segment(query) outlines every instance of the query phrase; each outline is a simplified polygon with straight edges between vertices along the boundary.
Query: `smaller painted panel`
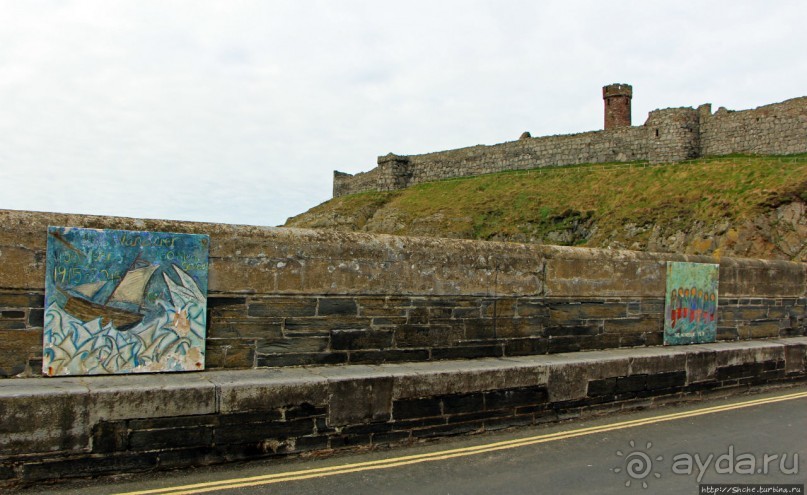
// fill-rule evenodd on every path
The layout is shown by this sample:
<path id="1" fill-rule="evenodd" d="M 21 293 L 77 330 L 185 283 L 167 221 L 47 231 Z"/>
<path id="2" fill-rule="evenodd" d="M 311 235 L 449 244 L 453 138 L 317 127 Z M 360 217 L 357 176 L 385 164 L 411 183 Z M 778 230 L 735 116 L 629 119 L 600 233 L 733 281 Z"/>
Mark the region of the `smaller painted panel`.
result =
<path id="1" fill-rule="evenodd" d="M 667 262 L 666 281 L 664 345 L 673 345 L 714 342 L 716 338 L 718 299 L 719 265 L 711 264 L 676 262 Z"/>
<path id="2" fill-rule="evenodd" d="M 49 227 L 47 245 L 43 350 L 43 373 L 49 376 L 204 370 L 209 237 L 205 235 L 57 227 Z"/>

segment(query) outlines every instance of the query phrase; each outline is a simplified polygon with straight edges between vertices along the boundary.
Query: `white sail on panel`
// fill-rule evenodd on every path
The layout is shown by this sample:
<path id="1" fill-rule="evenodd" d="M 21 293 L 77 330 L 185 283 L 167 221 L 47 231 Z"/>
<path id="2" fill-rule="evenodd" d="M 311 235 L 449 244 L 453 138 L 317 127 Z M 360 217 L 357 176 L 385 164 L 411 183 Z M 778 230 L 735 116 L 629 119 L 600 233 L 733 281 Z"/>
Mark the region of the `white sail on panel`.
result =
<path id="1" fill-rule="evenodd" d="M 98 291 L 108 282 L 104 281 L 95 282 L 79 285 L 73 288 L 74 291 L 91 299 L 98 293 Z"/>
<path id="2" fill-rule="evenodd" d="M 150 265 L 144 268 L 137 269 L 127 272 L 122 281 L 110 297 L 110 301 L 130 303 L 139 305 L 143 302 L 144 296 L 144 289 L 154 272 L 159 267 L 155 265 Z"/>

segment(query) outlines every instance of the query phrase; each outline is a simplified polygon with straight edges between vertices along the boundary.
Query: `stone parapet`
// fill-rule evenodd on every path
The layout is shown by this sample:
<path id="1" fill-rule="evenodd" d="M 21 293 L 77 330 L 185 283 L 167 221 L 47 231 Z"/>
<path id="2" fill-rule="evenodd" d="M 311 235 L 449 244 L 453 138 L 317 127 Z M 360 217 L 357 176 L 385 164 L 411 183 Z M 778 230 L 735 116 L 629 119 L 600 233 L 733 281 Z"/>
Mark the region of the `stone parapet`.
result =
<path id="1" fill-rule="evenodd" d="M 236 369 L 323 364 L 362 364 L 547 354 L 586 350 L 662 345 L 666 261 L 708 262 L 720 264 L 720 292 L 717 339 L 726 341 L 797 336 L 807 333 L 807 266 L 801 263 L 662 254 L 447 239 L 393 237 L 382 235 L 26 212 L 0 211 L 0 376 L 38 376 L 42 357 L 46 232 L 48 225 L 210 234 L 211 238 L 206 353 L 206 369 Z"/>

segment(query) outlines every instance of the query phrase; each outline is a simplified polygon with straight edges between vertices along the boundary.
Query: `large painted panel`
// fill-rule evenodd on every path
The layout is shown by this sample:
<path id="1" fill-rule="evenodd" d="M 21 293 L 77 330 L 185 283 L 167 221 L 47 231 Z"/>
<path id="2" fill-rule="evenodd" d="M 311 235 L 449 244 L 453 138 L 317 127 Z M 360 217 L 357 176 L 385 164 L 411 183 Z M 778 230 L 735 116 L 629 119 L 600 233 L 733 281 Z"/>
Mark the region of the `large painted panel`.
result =
<path id="1" fill-rule="evenodd" d="M 719 265 L 711 264 L 676 262 L 668 262 L 666 275 L 667 285 L 665 313 L 664 345 L 673 345 L 712 342 L 716 341 L 719 271 Z"/>
<path id="2" fill-rule="evenodd" d="M 45 311 L 43 346 L 43 373 L 49 376 L 204 370 L 209 239 L 206 235 L 56 227 L 49 227 L 47 240 Z"/>

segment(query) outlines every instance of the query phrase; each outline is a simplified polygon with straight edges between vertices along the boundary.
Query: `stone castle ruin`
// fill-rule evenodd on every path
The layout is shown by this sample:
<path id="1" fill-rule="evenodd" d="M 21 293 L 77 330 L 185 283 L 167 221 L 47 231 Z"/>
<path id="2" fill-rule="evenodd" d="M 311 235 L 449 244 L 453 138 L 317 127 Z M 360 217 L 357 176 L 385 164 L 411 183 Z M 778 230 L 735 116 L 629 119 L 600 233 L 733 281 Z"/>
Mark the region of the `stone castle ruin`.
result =
<path id="1" fill-rule="evenodd" d="M 353 175 L 334 171 L 333 197 L 368 191 L 391 191 L 430 181 L 506 171 L 591 163 L 647 161 L 651 163 L 674 163 L 693 158 L 741 153 L 764 155 L 782 155 L 807 152 L 807 97 L 800 97 L 749 110 L 731 111 L 722 107 L 712 114 L 711 104 L 704 104 L 695 109 L 688 107 L 660 109 L 651 112 L 642 126 L 631 126 L 632 85 L 613 84 L 603 87 L 604 111 L 604 130 L 564 135 L 533 137 L 524 132 L 519 140 L 492 145 L 482 145 L 418 155 L 387 155 L 378 157 L 377 168 Z"/>

